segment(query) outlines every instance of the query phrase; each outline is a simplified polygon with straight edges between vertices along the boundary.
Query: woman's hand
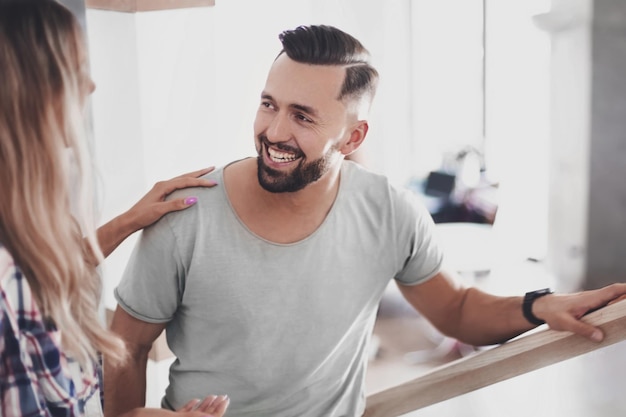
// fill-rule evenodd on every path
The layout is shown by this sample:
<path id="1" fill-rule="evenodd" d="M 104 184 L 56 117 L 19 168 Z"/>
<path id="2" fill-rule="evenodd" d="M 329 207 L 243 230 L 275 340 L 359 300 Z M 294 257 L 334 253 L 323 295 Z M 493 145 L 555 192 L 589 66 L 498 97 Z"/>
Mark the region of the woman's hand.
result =
<path id="1" fill-rule="evenodd" d="M 199 178 L 215 169 L 212 167 L 181 175 L 166 181 L 157 182 L 150 191 L 125 213 L 121 216 L 126 216 L 133 232 L 137 231 L 154 223 L 167 213 L 185 209 L 197 202 L 197 198 L 192 196 L 185 197 L 166 201 L 166 197 L 175 190 L 191 187 L 212 187 L 218 184 L 216 182 Z"/>
<path id="2" fill-rule="evenodd" d="M 125 413 L 118 417 L 223 417 L 230 403 L 230 399 L 225 395 L 218 396 L 210 395 L 201 400 L 195 398 L 176 411 L 172 411 L 164 409 L 154 408 L 137 408 Z"/>
<path id="3" fill-rule="evenodd" d="M 219 417 L 223 416 L 231 400 L 225 395 L 218 396 L 210 395 L 201 401 L 196 399 L 190 401 L 184 406 L 177 411 L 177 415 L 182 416 L 189 417 L 196 416 L 198 412 L 203 416 Z"/>
<path id="4" fill-rule="evenodd" d="M 179 198 L 166 201 L 166 197 L 175 190 L 191 187 L 212 187 L 218 184 L 214 181 L 198 178 L 213 171 L 215 167 L 211 167 L 178 176 L 166 181 L 157 182 L 149 192 L 127 211 L 99 228 L 97 232 L 99 245 L 105 258 L 122 242 L 133 233 L 152 224 L 169 212 L 183 210 L 197 203 L 197 198 L 193 196 Z"/>

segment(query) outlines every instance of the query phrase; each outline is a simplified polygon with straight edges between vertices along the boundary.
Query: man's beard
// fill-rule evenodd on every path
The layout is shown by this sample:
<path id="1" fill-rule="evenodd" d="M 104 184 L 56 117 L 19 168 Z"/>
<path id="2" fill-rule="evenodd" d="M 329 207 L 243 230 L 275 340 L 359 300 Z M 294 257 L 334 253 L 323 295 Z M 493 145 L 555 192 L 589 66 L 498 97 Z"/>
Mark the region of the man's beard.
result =
<path id="1" fill-rule="evenodd" d="M 274 145 L 281 149 L 299 154 L 300 159 L 298 165 L 290 172 L 286 173 L 269 167 L 265 164 L 263 153 L 265 153 L 269 143 L 267 139 L 264 135 L 259 135 L 260 146 L 258 151 L 259 155 L 257 159 L 257 170 L 258 180 L 261 186 L 267 191 L 277 193 L 295 192 L 320 179 L 330 168 L 333 158 L 333 154 L 337 149 L 334 145 L 323 156 L 316 160 L 307 163 L 303 154 L 297 149 Z"/>

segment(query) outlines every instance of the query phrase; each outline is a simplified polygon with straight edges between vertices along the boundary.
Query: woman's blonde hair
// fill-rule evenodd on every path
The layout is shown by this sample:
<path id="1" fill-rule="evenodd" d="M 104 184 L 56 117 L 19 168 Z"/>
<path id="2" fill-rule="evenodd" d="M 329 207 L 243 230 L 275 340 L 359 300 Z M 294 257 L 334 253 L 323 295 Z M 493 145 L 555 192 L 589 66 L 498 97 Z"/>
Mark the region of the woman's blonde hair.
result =
<path id="1" fill-rule="evenodd" d="M 116 361 L 124 358 L 124 347 L 120 339 L 104 329 L 98 314 L 102 284 L 95 265 L 103 258 L 97 243 L 95 228 L 93 187 L 83 108 L 86 95 L 86 83 L 90 81 L 85 70 L 86 46 L 81 28 L 71 12 L 53 0 L 16 0 L 0 2 L 0 176 L 0 241 L 10 252 L 24 273 L 42 312 L 61 332 L 62 349 L 84 366 L 91 367 L 99 352 Z M 70 185 L 70 165 L 68 158 L 70 151 L 75 154 L 77 180 Z M 74 203 L 72 196 L 80 197 Z"/>

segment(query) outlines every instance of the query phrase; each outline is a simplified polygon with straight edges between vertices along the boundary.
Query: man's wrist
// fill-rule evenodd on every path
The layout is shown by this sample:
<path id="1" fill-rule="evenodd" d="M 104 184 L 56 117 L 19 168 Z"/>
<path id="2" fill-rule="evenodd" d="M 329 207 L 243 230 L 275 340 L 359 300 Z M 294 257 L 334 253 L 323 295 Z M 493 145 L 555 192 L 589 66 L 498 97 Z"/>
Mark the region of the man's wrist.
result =
<path id="1" fill-rule="evenodd" d="M 536 300 L 547 295 L 554 294 L 549 288 L 544 288 L 544 289 L 528 292 L 525 294 L 522 305 L 522 311 L 524 316 L 529 323 L 536 325 L 542 325 L 546 321 L 536 316 L 533 311 L 533 306 Z"/>

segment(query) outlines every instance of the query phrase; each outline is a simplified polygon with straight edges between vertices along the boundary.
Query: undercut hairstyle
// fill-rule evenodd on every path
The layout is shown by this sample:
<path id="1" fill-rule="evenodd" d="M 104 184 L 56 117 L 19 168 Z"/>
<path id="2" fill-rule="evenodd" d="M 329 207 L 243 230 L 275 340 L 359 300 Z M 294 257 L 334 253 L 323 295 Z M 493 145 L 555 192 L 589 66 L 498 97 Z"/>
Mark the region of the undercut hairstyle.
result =
<path id="1" fill-rule="evenodd" d="M 296 62 L 315 65 L 343 66 L 347 70 L 338 100 L 353 99 L 359 100 L 366 99 L 369 105 L 375 96 L 379 75 L 376 69 L 369 62 L 370 56 L 369 51 L 354 37 L 334 27 L 325 25 L 313 25 L 311 26 L 300 26 L 295 29 L 282 32 L 279 36 L 283 48 L 278 56 L 284 53 L 291 59 Z"/>
<path id="2" fill-rule="evenodd" d="M 101 281 L 95 265 L 102 259 L 96 236 L 93 184 L 85 123 L 84 104 L 89 79 L 85 69 L 86 47 L 81 27 L 71 12 L 54 0 L 1 0 L 0 5 L 0 189 L 0 242 L 9 252 L 24 275 L 45 321 L 61 331 L 61 350 L 87 369 L 92 368 L 100 353 L 115 361 L 124 359 L 125 354 L 122 340 L 103 327 L 99 314 Z M 73 171 L 76 181 L 70 184 Z"/>

